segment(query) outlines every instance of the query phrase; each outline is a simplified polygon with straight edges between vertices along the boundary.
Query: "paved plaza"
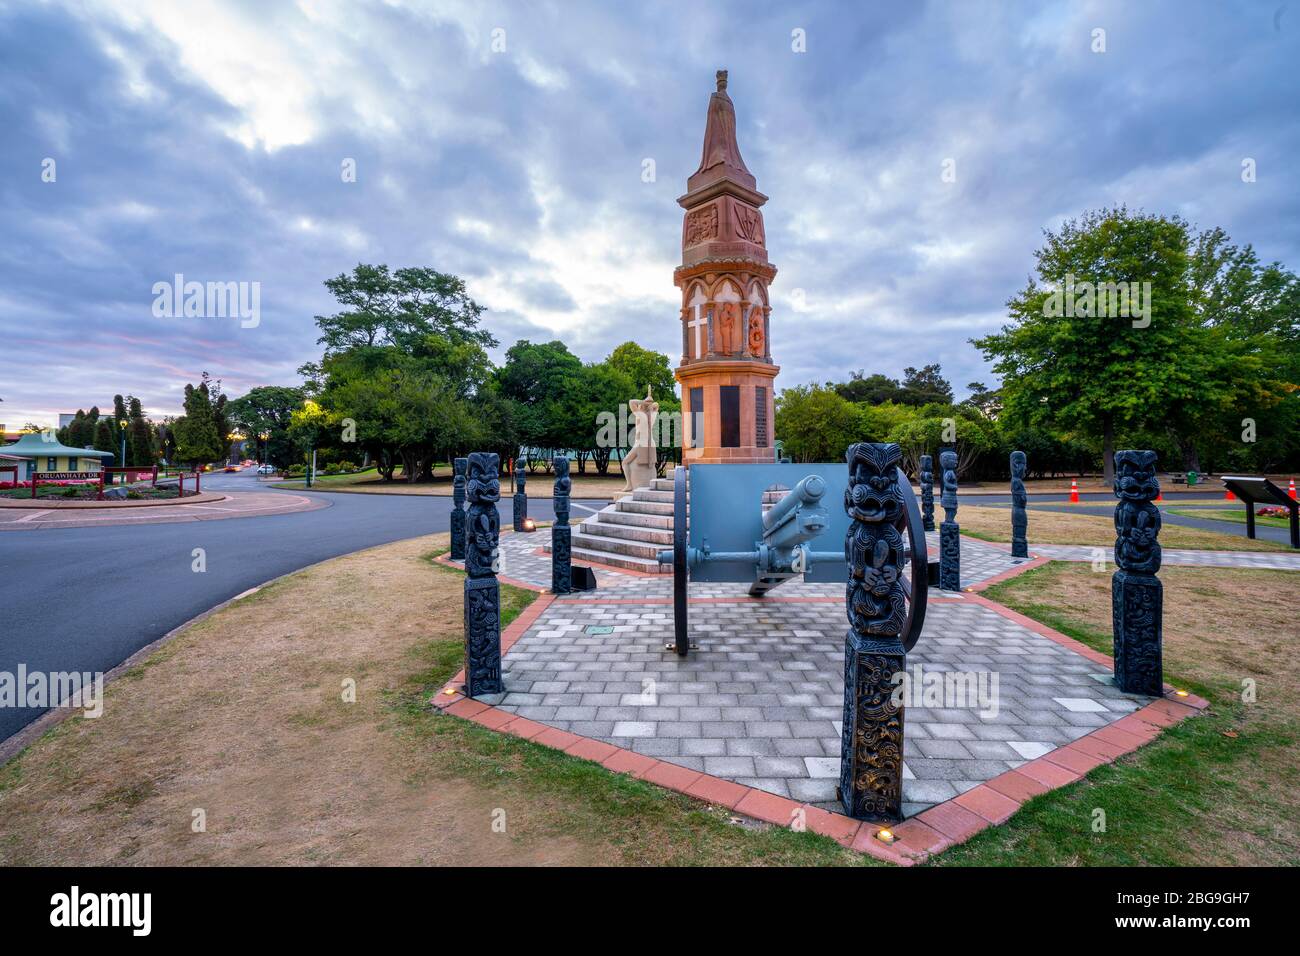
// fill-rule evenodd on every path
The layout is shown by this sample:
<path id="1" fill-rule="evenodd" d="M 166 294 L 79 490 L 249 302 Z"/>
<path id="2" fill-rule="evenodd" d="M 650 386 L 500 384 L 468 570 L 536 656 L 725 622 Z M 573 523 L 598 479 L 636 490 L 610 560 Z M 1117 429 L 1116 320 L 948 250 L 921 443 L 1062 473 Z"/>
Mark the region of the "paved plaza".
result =
<path id="1" fill-rule="evenodd" d="M 691 584 L 691 634 L 698 647 L 684 660 L 663 647 L 673 639 L 672 582 L 668 575 L 639 575 L 598 568 L 598 590 L 556 598 L 531 624 L 503 657 L 507 693 L 478 699 L 515 715 L 673 764 L 826 809 L 837 809 L 845 634 L 844 585 L 789 582 L 761 600 L 747 597 L 745 584 Z M 1124 694 L 1114 687 L 1109 670 L 964 594 L 932 591 L 923 636 L 907 660 L 915 694 L 944 675 L 963 674 L 962 699 L 909 697 L 906 709 L 904 811 L 909 816 L 941 803 L 1122 718 L 1150 702 L 1150 698 Z M 502 575 L 540 588 L 550 585 L 550 556 L 538 553 L 544 533 L 501 535 Z M 965 588 L 1026 563 L 998 547 L 962 539 L 962 577 Z"/>

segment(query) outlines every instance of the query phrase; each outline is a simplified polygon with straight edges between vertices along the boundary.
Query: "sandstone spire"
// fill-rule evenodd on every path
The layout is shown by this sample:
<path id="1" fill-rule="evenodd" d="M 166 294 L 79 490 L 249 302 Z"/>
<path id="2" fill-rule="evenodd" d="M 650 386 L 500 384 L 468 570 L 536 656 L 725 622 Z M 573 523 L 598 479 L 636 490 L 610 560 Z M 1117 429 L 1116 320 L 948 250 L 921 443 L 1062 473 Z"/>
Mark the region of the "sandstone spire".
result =
<path id="1" fill-rule="evenodd" d="M 682 239 L 682 265 L 675 270 L 674 282 L 682 291 L 682 359 L 675 376 L 683 388 L 685 462 L 751 462 L 772 460 L 773 420 L 773 382 L 778 370 L 770 354 L 768 285 L 777 271 L 768 261 L 761 207 L 767 200 L 743 161 L 738 144 L 735 107 L 727 92 L 727 70 L 717 71 L 717 90 L 710 96 L 700 168 L 687 180 L 688 192 L 677 200 L 685 210 Z"/>

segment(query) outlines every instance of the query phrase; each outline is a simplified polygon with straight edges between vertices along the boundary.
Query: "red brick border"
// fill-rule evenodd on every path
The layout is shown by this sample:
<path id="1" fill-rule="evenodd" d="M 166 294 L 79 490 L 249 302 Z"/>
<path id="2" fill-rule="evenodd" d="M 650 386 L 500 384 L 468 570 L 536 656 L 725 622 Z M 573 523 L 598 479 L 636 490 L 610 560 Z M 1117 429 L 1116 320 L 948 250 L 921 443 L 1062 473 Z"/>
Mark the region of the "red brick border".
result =
<path id="1" fill-rule="evenodd" d="M 774 825 L 811 830 L 852 849 L 898 865 L 910 866 L 967 840 L 987 827 L 1007 822 L 1024 803 L 1043 793 L 1078 782 L 1093 768 L 1113 761 L 1155 739 L 1162 730 L 1206 709 L 1209 702 L 1166 685 L 1165 696 L 1112 723 L 889 828 L 854 820 L 844 815 L 561 730 L 464 697 L 462 670 L 431 699 L 433 707 L 493 730 L 512 734 L 597 763 L 613 772 L 622 773 Z M 980 586 L 972 585 L 965 598 L 933 599 L 948 602 L 971 600 L 1100 665 L 1112 667 L 1112 658 L 975 592 Z M 533 585 L 518 584 L 540 594 L 501 635 L 503 656 L 557 598 Z M 986 586 L 1036 567 L 1051 560 L 1041 556 L 981 583 Z M 597 603 L 669 603 L 662 600 L 620 599 Z M 784 602 L 833 601 L 837 598 L 802 598 Z M 887 844 L 878 834 L 889 829 L 894 839 Z M 737 603 L 729 599 L 701 599 L 710 603 Z"/>

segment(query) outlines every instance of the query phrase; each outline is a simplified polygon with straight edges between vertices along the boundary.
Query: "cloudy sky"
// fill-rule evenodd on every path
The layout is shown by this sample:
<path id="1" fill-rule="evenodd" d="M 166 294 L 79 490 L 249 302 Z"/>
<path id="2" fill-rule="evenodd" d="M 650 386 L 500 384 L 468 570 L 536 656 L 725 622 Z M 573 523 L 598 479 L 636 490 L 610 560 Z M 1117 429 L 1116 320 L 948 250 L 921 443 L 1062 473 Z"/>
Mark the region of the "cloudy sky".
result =
<path id="1" fill-rule="evenodd" d="M 773 288 L 772 347 L 785 386 L 938 361 L 957 387 L 991 375 L 967 339 L 1000 325 L 1005 300 L 1024 284 L 1041 231 L 1089 208 L 1120 202 L 1223 227 L 1270 258 L 1300 269 L 1300 3 L 1266 2 L 981 3 L 531 2 L 84 0 L 0 3 L 0 418 L 11 428 L 134 392 L 153 416 L 177 412 L 183 385 L 208 369 L 235 396 L 256 385 L 297 383 L 296 367 L 319 356 L 312 315 L 334 310 L 321 281 L 363 262 L 431 266 L 463 276 L 501 344 L 558 337 L 588 361 L 630 338 L 676 357 L 681 344 L 672 271 L 680 257 L 680 194 L 699 161 L 706 107 L 716 68 L 729 68 L 742 152 L 764 193 L 769 255 L 780 270 Z M 154 284 L 180 273 L 189 281 L 260 282 L 261 323 L 249 329 L 233 318 L 154 317 Z M 1242 182 L 1243 159 L 1254 159 L 1258 181 Z M 346 159 L 355 160 L 356 182 L 341 175 Z"/>

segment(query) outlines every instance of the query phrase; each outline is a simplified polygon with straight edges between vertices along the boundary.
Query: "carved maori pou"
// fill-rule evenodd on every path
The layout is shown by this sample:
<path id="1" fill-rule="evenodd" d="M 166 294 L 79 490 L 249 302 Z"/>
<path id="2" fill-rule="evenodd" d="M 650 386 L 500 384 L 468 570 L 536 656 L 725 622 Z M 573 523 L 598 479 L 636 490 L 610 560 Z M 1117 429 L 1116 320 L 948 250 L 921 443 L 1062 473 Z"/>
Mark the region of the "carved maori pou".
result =
<path id="1" fill-rule="evenodd" d="M 521 533 L 524 529 L 524 522 L 528 515 L 526 489 L 526 481 L 527 473 L 525 460 L 516 457 L 514 474 L 515 474 L 516 491 L 513 497 L 513 530 Z"/>
<path id="2" fill-rule="evenodd" d="M 497 505 L 500 495 L 498 475 L 499 458 L 496 453 L 475 452 L 469 455 L 466 492 L 468 500 L 466 574 L 464 585 L 466 695 L 470 697 L 504 692 L 501 670 L 499 585 L 496 577 L 500 567 L 498 550 L 499 520 Z"/>
<path id="3" fill-rule="evenodd" d="M 453 508 L 450 518 L 450 530 L 451 536 L 450 557 L 454 560 L 464 560 L 466 549 L 466 517 L 464 509 L 465 501 L 466 474 L 468 459 L 461 457 L 453 460 Z"/>
<path id="4" fill-rule="evenodd" d="M 895 697 L 897 674 L 906 672 L 906 654 L 900 637 L 906 618 L 906 599 L 902 576 L 904 564 L 906 509 L 897 467 L 902 457 L 898 444 L 855 443 L 846 452 L 850 472 L 843 505 L 851 520 L 845 543 L 848 578 L 846 601 L 849 628 L 846 634 L 840 785 L 840 800 L 850 818 L 880 822 L 896 822 L 902 819 L 903 703 Z"/>
<path id="5" fill-rule="evenodd" d="M 921 492 L 921 496 L 923 527 L 925 531 L 935 531 L 934 514 L 934 501 L 933 488 L 934 480 L 932 455 L 922 455 L 919 462 L 920 466 L 919 477 Z"/>
<path id="6" fill-rule="evenodd" d="M 1012 529 L 1011 552 L 1013 557 L 1028 558 L 1027 539 L 1027 495 L 1024 483 L 1027 465 L 1026 453 L 1017 450 L 1012 452 L 1010 456 L 1011 479 L 1010 483 L 1011 497 L 1011 519 Z"/>
<path id="7" fill-rule="evenodd" d="M 945 518 L 940 527 L 940 589 L 950 591 L 960 591 L 960 547 L 959 526 L 956 519 L 958 505 L 956 471 L 958 460 L 955 451 L 943 450 L 940 456 L 942 480 L 941 504 L 945 513 Z"/>
<path id="8" fill-rule="evenodd" d="M 1115 452 L 1114 492 L 1118 500 L 1114 518 L 1117 535 L 1114 552 L 1117 568 L 1112 577 L 1113 633 L 1115 682 L 1124 692 L 1159 696 L 1163 694 L 1162 657 L 1162 584 L 1156 575 L 1161 563 L 1161 549 L 1157 539 L 1161 524 L 1160 510 L 1152 503 L 1160 491 L 1156 473 L 1156 452 L 1148 450 L 1124 450 Z"/>
<path id="9" fill-rule="evenodd" d="M 553 460 L 555 479 L 553 490 L 553 508 L 555 515 L 555 523 L 552 528 L 552 592 L 556 594 L 566 594 L 572 591 L 571 541 L 572 530 L 569 525 L 571 480 L 569 476 L 569 459 L 560 455 Z"/>

